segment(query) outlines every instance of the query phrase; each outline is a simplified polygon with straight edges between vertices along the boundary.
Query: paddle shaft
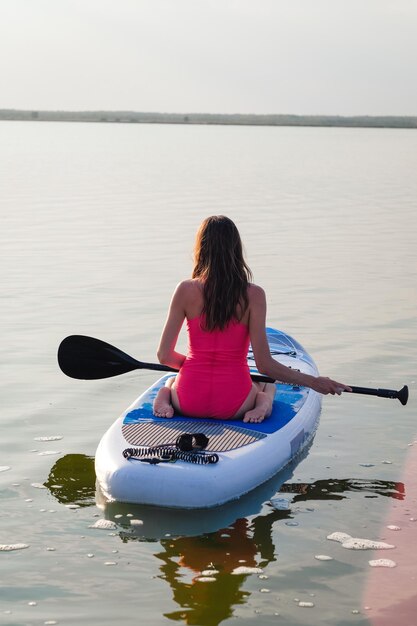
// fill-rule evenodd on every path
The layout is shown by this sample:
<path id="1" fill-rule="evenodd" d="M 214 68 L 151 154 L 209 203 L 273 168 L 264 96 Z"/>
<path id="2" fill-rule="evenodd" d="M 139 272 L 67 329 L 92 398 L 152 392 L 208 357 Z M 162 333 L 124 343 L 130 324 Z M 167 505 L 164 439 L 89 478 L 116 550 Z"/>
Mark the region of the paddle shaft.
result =
<path id="1" fill-rule="evenodd" d="M 399 399 L 404 404 L 402 400 L 405 396 L 408 400 L 408 389 L 405 385 L 400 391 L 380 388 L 370 388 L 358 386 L 350 386 L 353 393 L 358 394 L 375 396 L 393 399 Z M 159 371 L 178 372 L 176 369 L 160 364 L 141 362 L 140 363 L 141 368 Z M 251 373 L 251 377 L 253 381 L 258 382 L 274 383 L 281 382 L 264 375 Z M 289 383 L 281 383 L 285 385 Z"/>
<path id="2" fill-rule="evenodd" d="M 179 370 L 160 364 L 140 362 L 140 368 L 148 369 L 158 371 L 162 371 L 178 373 Z M 270 382 L 274 383 L 275 382 L 271 377 L 265 376 L 261 374 L 257 374 L 251 373 L 251 377 L 253 381 L 258 382 Z"/>
<path id="3" fill-rule="evenodd" d="M 406 387 L 399 391 L 387 389 L 362 387 L 358 386 L 350 386 L 353 393 L 358 394 L 375 396 L 393 399 L 399 399 L 403 404 L 401 394 L 404 396 L 409 389 Z M 152 369 L 160 371 L 166 371 L 177 372 L 179 371 L 166 365 L 147 363 L 140 362 L 145 369 Z M 260 374 L 251 374 L 251 378 L 256 382 L 269 382 L 273 383 L 278 382 L 271 378 Z M 281 384 L 287 384 L 286 382 Z"/>

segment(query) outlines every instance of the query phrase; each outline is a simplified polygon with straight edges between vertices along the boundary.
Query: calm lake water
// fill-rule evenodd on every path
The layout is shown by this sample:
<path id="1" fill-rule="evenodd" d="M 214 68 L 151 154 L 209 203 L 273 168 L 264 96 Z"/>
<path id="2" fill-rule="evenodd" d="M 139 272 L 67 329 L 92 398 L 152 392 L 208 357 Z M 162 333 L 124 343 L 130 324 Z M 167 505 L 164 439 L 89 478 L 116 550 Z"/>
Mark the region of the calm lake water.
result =
<path id="1" fill-rule="evenodd" d="M 366 592 L 376 572 L 368 560 L 388 557 L 398 565 L 381 572 L 396 609 L 396 626 L 402 626 L 397 596 L 417 572 L 404 567 L 398 548 L 387 552 L 348 550 L 326 537 L 337 530 L 356 537 L 407 543 L 408 554 L 417 559 L 417 503 L 406 470 L 417 437 L 415 387 L 417 371 L 416 295 L 417 251 L 417 133 L 411 130 L 66 124 L 2 122 L 0 126 L 1 298 L 0 545 L 27 544 L 27 549 L 0 552 L 0 624 L 169 624 L 174 622 L 206 626 L 237 623 L 330 626 L 385 624 L 379 600 Z M 392 400 L 360 396 L 325 397 L 320 425 L 310 453 L 298 464 L 237 503 L 199 514 L 124 505 L 105 506 L 96 498 L 93 459 L 98 440 L 114 420 L 157 376 L 146 370 L 103 381 L 74 381 L 60 373 L 55 357 L 59 342 L 70 333 L 96 336 L 145 361 L 153 361 L 172 290 L 178 281 L 190 274 L 194 233 L 207 214 L 229 215 L 239 226 L 255 281 L 267 289 L 268 324 L 294 335 L 314 357 L 322 373 L 351 384 L 398 389 L 407 382 L 411 395 L 407 408 Z M 100 517 L 114 520 L 118 527 L 113 531 L 90 528 Z M 215 581 L 198 581 L 199 574 L 215 566 Z M 128 514 L 145 522 L 132 533 Z M 240 575 L 231 573 L 240 566 L 263 570 Z M 387 523 L 397 525 L 402 531 L 387 530 Z"/>

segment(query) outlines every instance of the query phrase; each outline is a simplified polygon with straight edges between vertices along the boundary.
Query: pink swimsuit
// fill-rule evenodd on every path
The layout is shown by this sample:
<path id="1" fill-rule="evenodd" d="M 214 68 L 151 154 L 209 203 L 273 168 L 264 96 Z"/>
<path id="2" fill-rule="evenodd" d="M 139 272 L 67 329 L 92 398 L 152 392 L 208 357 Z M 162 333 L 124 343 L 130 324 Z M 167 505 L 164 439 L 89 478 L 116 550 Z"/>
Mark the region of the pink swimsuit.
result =
<path id="1" fill-rule="evenodd" d="M 251 389 L 252 383 L 247 362 L 247 356 L 249 345 L 249 331 L 247 326 L 237 321 L 231 321 L 225 330 L 204 331 L 201 326 L 202 316 L 187 320 L 187 326 L 189 343 L 188 354 L 176 379 L 175 386 L 182 413 L 190 416 L 229 419 L 235 415 L 247 397 Z"/>

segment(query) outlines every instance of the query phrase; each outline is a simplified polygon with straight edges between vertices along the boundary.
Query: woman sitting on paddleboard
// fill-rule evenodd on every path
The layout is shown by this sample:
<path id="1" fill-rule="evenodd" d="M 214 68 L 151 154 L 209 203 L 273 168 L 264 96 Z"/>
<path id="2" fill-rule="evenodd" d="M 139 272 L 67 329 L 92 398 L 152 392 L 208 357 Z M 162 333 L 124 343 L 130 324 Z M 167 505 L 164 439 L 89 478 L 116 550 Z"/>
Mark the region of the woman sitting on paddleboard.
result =
<path id="1" fill-rule="evenodd" d="M 260 373 L 283 382 L 309 387 L 323 394 L 339 394 L 350 387 L 326 377 L 316 377 L 293 370 L 274 360 L 270 354 L 265 328 L 266 318 L 266 300 L 264 290 L 251 282 L 252 274 L 244 260 L 240 235 L 233 221 L 224 216 L 211 216 L 202 223 L 196 237 L 192 278 L 181 282 L 174 292 L 157 353 L 160 363 L 179 370 L 178 375 L 169 379 L 165 387 L 160 389 L 152 407 L 156 416 L 170 418 L 175 412 L 194 417 L 229 419 L 243 418 L 243 422 L 260 422 L 270 415 L 275 392 L 275 384 L 252 382 L 247 361 L 248 348 L 251 343 L 257 368 Z M 176 352 L 175 347 L 185 318 L 187 322 L 189 347 L 187 356 Z"/>

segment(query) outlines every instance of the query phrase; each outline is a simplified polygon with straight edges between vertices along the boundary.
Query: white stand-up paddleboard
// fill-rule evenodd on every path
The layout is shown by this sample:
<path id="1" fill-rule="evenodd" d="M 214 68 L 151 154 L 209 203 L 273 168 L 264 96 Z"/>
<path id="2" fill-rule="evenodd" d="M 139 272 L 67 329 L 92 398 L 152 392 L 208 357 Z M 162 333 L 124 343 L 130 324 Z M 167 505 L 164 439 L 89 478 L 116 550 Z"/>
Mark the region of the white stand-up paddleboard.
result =
<path id="1" fill-rule="evenodd" d="M 282 469 L 311 443 L 317 427 L 321 406 L 321 395 L 308 388 L 277 383 L 272 415 L 259 424 L 245 423 L 241 420 L 223 420 L 185 417 L 177 415 L 169 419 L 155 417 L 152 412 L 152 403 L 159 389 L 172 374 L 164 376 L 147 390 L 118 418 L 101 439 L 95 456 L 95 469 L 100 489 L 106 500 L 180 508 L 205 508 L 217 506 L 238 498 L 266 481 Z M 268 328 L 267 333 L 271 354 L 279 362 L 308 374 L 319 375 L 314 362 L 300 344 L 283 332 Z M 248 353 L 248 361 L 252 373 L 257 373 L 252 353 Z M 202 433 L 209 440 L 204 450 L 198 449 Z"/>

